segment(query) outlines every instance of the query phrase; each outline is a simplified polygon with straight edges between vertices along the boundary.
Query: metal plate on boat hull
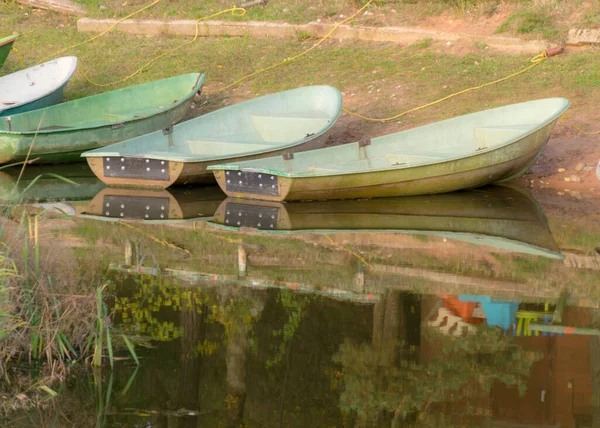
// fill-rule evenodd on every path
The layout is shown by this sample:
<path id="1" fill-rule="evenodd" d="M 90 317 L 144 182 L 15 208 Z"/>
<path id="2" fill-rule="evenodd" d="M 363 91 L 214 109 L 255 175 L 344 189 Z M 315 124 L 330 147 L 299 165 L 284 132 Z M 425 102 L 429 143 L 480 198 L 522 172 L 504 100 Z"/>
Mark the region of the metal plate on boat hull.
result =
<path id="1" fill-rule="evenodd" d="M 170 198 L 162 197 L 137 197 L 117 195 L 106 195 L 103 197 L 102 210 L 102 216 L 114 218 L 137 219 L 144 219 L 148 220 L 157 219 L 164 219 L 168 218 Z"/>
<path id="2" fill-rule="evenodd" d="M 279 196 L 279 189 L 277 176 L 265 173 L 241 171 L 225 171 L 226 188 L 228 191 L 235 192 L 250 193 L 274 196 Z"/>
<path id="3" fill-rule="evenodd" d="M 129 157 L 103 157 L 103 169 L 105 177 L 118 178 L 131 178 L 151 180 L 169 181 L 169 161 L 154 159 L 148 159 Z"/>
<path id="4" fill-rule="evenodd" d="M 262 230 L 273 230 L 277 228 L 277 224 L 279 213 L 279 207 L 273 207 L 254 205 L 250 205 L 234 203 L 227 203 L 225 211 L 224 224 L 235 227 L 245 227 L 254 228 Z"/>

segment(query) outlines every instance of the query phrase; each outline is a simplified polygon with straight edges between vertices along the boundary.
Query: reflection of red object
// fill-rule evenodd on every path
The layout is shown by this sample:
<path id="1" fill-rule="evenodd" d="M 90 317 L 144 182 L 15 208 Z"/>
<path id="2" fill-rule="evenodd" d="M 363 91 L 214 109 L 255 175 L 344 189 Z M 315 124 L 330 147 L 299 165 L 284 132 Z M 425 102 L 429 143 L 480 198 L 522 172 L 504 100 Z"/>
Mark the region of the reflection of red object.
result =
<path id="1" fill-rule="evenodd" d="M 455 315 L 461 317 L 463 321 L 473 325 L 477 325 L 483 323 L 485 320 L 485 318 L 479 318 L 473 317 L 473 312 L 478 305 L 478 302 L 472 302 L 460 301 L 457 296 L 454 296 L 442 294 L 440 296 L 444 301 L 443 306 L 447 309 L 451 311 Z"/>

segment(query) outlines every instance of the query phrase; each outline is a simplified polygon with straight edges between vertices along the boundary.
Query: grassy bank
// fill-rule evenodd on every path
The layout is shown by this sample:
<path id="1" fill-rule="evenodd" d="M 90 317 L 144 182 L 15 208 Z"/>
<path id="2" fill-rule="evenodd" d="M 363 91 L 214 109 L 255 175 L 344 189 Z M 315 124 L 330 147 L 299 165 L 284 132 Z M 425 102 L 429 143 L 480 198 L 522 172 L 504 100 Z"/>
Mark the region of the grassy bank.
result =
<path id="1" fill-rule="evenodd" d="M 330 84 L 342 89 L 346 108 L 376 117 L 387 117 L 475 85 L 494 80 L 517 71 L 529 65 L 530 56 L 509 56 L 496 54 L 483 45 L 462 44 L 449 46 L 424 41 L 409 47 L 402 47 L 389 43 L 340 42 L 332 40 L 326 42 L 302 58 L 247 80 L 225 91 L 202 96 L 201 108 L 195 110 L 195 115 L 258 95 L 309 84 Z M 527 73 L 497 85 L 467 94 L 403 118 L 400 124 L 383 126 L 352 119 L 354 126 L 374 134 L 388 132 L 391 128 L 426 122 L 502 104 L 551 96 L 566 96 L 572 101 L 575 114 L 585 110 L 593 119 L 600 79 L 597 48 L 583 51 L 573 51 L 550 59 Z M 216 39 L 201 39 L 171 55 L 162 58 L 134 78 L 105 88 L 93 86 L 77 74 L 67 88 L 66 97 L 71 99 L 183 73 L 201 71 L 207 74 L 206 89 L 216 90 L 259 69 L 273 65 L 312 46 L 315 40 L 277 41 L 225 37 Z M 150 59 L 189 40 L 181 37 L 147 38 L 114 31 L 94 41 L 64 53 L 78 56 L 80 69 L 96 82 L 101 83 L 116 81 L 133 73 Z M 47 12 L 35 11 L 4 2 L 0 7 L 0 26 L 24 33 L 17 45 L 26 65 L 34 65 L 52 53 L 91 37 L 77 32 L 73 19 Z M 16 55 L 12 54 L 2 71 L 7 73 L 21 68 Z M 355 137 L 356 132 L 350 126 L 348 139 Z"/>
<path id="2" fill-rule="evenodd" d="M 440 17 L 468 22 L 481 21 L 491 21 L 499 33 L 517 35 L 527 38 L 542 37 L 553 40 L 562 40 L 570 27 L 600 27 L 600 6 L 595 2 L 572 0 L 559 2 L 544 0 L 534 2 L 514 0 L 505 1 L 497 0 L 399 0 L 385 1 L 377 0 L 370 4 L 366 13 L 362 13 L 351 21 L 349 25 L 386 26 L 408 26 L 434 22 Z M 327 22 L 335 22 L 354 13 L 356 9 L 366 4 L 367 0 L 336 0 L 332 1 L 316 0 L 304 1 L 288 0 L 270 2 L 264 6 L 248 8 L 245 16 L 237 16 L 230 14 L 219 15 L 217 19 L 280 21 L 299 23 L 321 20 Z M 140 14 L 139 18 L 185 19 L 196 19 L 214 14 L 231 7 L 233 3 L 222 0 L 211 0 L 199 3 L 189 0 L 180 0 L 175 4 L 163 0 Z M 77 0 L 89 9 L 91 16 L 116 18 L 125 16 L 152 2 L 123 2 L 119 0 Z"/>

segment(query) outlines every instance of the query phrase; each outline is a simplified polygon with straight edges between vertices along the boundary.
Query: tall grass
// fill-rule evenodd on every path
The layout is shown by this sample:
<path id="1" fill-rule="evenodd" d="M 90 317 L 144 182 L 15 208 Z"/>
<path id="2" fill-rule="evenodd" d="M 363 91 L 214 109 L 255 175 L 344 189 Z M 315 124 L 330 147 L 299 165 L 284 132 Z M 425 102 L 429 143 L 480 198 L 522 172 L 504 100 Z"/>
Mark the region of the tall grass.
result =
<path id="1" fill-rule="evenodd" d="M 27 405 L 35 406 L 56 396 L 53 384 L 64 379 L 72 365 L 101 367 L 105 365 L 113 367 L 116 353 L 123 349 L 139 364 L 138 357 L 130 340 L 123 334 L 117 335 L 118 340 L 113 339 L 110 313 L 105 302 L 104 292 L 107 286 L 95 287 L 69 278 L 59 260 L 53 260 L 40 243 L 40 225 L 47 215 L 45 211 L 34 213 L 27 207 L 19 204 L 23 196 L 41 176 L 37 176 L 20 194 L 3 195 L 4 203 L 0 225 L 0 339 L 0 375 L 4 381 L 0 387 L 0 394 L 10 398 L 3 400 L 0 413 L 6 413 Z M 34 377 L 18 370 L 19 382 L 12 382 L 8 374 L 16 372 L 9 367 L 34 367 L 37 373 Z"/>

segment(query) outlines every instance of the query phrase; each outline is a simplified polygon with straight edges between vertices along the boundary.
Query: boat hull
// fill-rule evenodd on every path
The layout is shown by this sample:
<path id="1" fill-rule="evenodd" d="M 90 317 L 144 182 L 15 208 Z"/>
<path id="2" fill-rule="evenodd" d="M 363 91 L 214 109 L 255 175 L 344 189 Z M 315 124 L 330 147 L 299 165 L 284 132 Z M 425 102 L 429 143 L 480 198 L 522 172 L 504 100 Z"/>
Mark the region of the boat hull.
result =
<path id="1" fill-rule="evenodd" d="M 0 170 L 0 203 L 31 203 L 35 202 L 39 203 L 61 201 L 71 201 L 90 200 L 106 186 L 93 175 L 91 171 L 84 165 L 64 165 L 59 168 L 51 167 L 28 166 L 22 171 L 21 166 Z M 70 180 L 70 182 L 57 178 L 56 176 Z"/>
<path id="2" fill-rule="evenodd" d="M 100 157 L 86 157 L 88 164 L 94 173 L 101 181 L 110 186 L 121 187 L 146 188 L 160 188 L 164 189 L 174 185 L 209 185 L 215 183 L 215 177 L 212 171 L 206 170 L 209 166 L 223 162 L 219 160 L 196 162 L 182 162 L 157 159 L 159 161 L 164 162 L 165 169 L 169 171 L 169 175 L 168 180 L 155 180 L 144 178 L 137 178 L 129 177 L 125 178 L 117 177 L 111 177 L 106 174 L 104 163 L 104 159 Z M 290 151 L 290 147 L 247 156 L 233 157 L 227 160 L 232 162 L 259 159 L 265 157 L 281 155 Z M 309 147 L 322 146 L 329 136 L 330 129 L 314 139 L 306 142 L 298 146 L 294 147 L 294 151 L 301 151 Z M 129 158 L 125 158 L 124 162 L 131 162 Z"/>
<path id="3" fill-rule="evenodd" d="M 64 94 L 64 90 L 67 84 L 65 81 L 65 84 L 58 88 L 53 92 L 41 98 L 14 108 L 8 109 L 0 112 L 0 117 L 12 115 L 26 112 L 47 107 L 60 103 L 62 101 Z"/>
<path id="4" fill-rule="evenodd" d="M 206 169 L 215 164 L 232 161 L 250 161 L 323 146 L 342 109 L 342 95 L 336 88 L 322 85 L 297 88 L 266 95 L 222 108 L 176 125 L 169 129 L 82 154 L 96 175 L 108 185 L 118 187 L 165 188 L 173 185 L 214 183 L 214 174 Z"/>
<path id="5" fill-rule="evenodd" d="M 19 36 L 20 35 L 13 35 L 15 36 L 11 36 L 1 39 L 0 40 L 0 68 L 3 66 L 13 46 L 14 42 Z"/>
<path id="6" fill-rule="evenodd" d="M 127 123 L 117 129 L 112 125 L 96 128 L 71 131 L 63 131 L 46 134 L 37 134 L 31 153 L 27 156 L 32 139 L 31 135 L 0 134 L 0 163 L 17 162 L 23 161 L 27 158 L 36 160 L 36 164 L 43 163 L 62 163 L 81 162 L 82 160 L 80 156 L 83 152 L 142 135 L 170 126 L 182 120 L 187 113 L 192 102 L 191 98 L 172 110 L 166 111 L 157 115 L 131 123 Z"/>
<path id="7" fill-rule="evenodd" d="M 555 119 L 534 132 L 511 144 L 478 154 L 461 158 L 418 166 L 347 174 L 300 177 L 290 177 L 274 175 L 278 191 L 271 194 L 266 194 L 255 189 L 233 190 L 227 185 L 227 173 L 243 173 L 249 181 L 253 181 L 254 175 L 269 175 L 264 173 L 220 170 L 214 170 L 215 177 L 220 186 L 228 196 L 234 197 L 275 201 L 345 199 L 421 195 L 443 193 L 472 188 L 513 179 L 523 174 L 533 165 L 548 141 Z"/>
<path id="8" fill-rule="evenodd" d="M 225 197 L 216 185 L 192 190 L 188 189 L 165 190 L 161 189 L 143 189 L 105 188 L 96 195 L 80 216 L 87 218 L 106 221 L 137 221 L 145 223 L 155 223 L 166 224 L 170 222 L 189 221 L 198 221 L 210 219 Z"/>
<path id="9" fill-rule="evenodd" d="M 77 61 L 76 57 L 65 57 L 22 70 L 0 78 L 0 117 L 13 115 L 47 107 L 60 103 L 63 98 L 65 88 L 76 69 Z"/>
<path id="10" fill-rule="evenodd" d="M 329 233 L 352 232 L 422 234 L 454 239 L 471 243 L 489 246 L 504 250 L 531 254 L 554 258 L 563 258 L 549 229 L 545 215 L 537 203 L 525 190 L 503 185 L 441 195 L 421 196 L 381 199 L 283 203 L 276 202 L 229 198 L 224 201 L 216 212 L 211 223 L 237 230 L 244 228 L 256 229 L 262 233 L 286 234 Z"/>

